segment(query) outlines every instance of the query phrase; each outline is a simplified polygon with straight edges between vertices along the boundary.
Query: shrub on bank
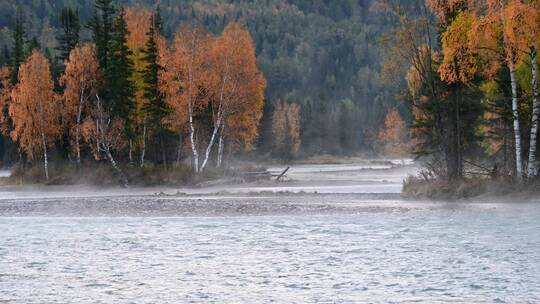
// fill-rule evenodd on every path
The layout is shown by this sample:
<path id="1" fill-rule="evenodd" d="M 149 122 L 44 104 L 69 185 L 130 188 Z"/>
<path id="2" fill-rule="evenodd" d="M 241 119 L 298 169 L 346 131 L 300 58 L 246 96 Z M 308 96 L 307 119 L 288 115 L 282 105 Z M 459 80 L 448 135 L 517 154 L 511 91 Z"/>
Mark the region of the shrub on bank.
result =
<path id="1" fill-rule="evenodd" d="M 49 185 L 64 185 L 85 184 L 103 186 L 117 186 L 121 184 L 119 175 L 109 164 L 103 163 L 82 164 L 79 166 L 73 163 L 61 163 L 53 162 L 50 166 L 50 179 L 44 182 L 43 168 L 37 165 L 17 166 L 14 167 L 11 175 L 0 180 L 1 184 L 9 185 L 36 184 L 44 183 Z M 183 185 L 191 182 L 194 178 L 191 168 L 185 165 L 181 164 L 174 166 L 168 167 L 149 164 L 142 168 L 126 166 L 125 173 L 130 185 L 144 186 L 167 185 Z"/>
<path id="2" fill-rule="evenodd" d="M 515 183 L 512 179 L 498 178 L 490 178 L 468 177 L 458 180 L 449 180 L 441 178 L 435 178 L 429 179 L 421 176 L 410 176 L 404 181 L 402 191 L 402 196 L 406 198 L 423 199 L 453 200 L 470 198 L 482 196 L 497 196 L 513 194 L 517 193 L 532 194 L 540 192 L 540 180 L 534 180 L 527 183 Z"/>

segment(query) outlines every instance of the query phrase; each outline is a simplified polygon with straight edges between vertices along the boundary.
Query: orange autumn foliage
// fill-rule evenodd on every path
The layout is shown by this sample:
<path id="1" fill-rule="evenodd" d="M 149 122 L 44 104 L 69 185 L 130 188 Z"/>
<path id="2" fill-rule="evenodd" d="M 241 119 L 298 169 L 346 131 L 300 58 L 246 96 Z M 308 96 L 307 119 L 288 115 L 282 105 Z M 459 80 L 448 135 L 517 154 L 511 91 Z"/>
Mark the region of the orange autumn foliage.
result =
<path id="1" fill-rule="evenodd" d="M 148 39 L 147 34 L 151 26 L 151 23 L 153 19 L 153 13 L 148 9 L 141 7 L 128 7 L 125 11 L 125 16 L 124 16 L 128 32 L 127 41 L 127 45 L 132 52 L 131 58 L 133 62 L 134 72 L 132 76 L 135 86 L 135 111 L 131 115 L 131 119 L 140 130 L 145 120 L 145 116 L 143 112 L 144 100 L 144 82 L 142 74 L 146 67 L 146 63 L 143 59 L 145 55 L 144 52 L 145 45 Z M 142 143 L 137 143 L 140 145 L 145 145 Z"/>
<path id="2" fill-rule="evenodd" d="M 452 15 L 456 15 L 463 11 L 468 10 L 473 13 L 478 13 L 484 10 L 490 4 L 481 0 L 427 0 L 426 4 L 439 19 L 440 22 L 444 25 L 449 25 L 446 23 L 450 20 L 447 20 L 447 16 Z"/>
<path id="3" fill-rule="evenodd" d="M 2 67 L 0 70 L 0 133 L 9 136 L 9 128 L 8 123 L 9 119 L 8 114 L 8 108 L 11 101 L 11 94 L 12 88 L 10 74 L 11 76 L 11 70 L 7 67 Z"/>
<path id="4" fill-rule="evenodd" d="M 298 153 L 301 144 L 300 133 L 300 109 L 299 105 L 282 102 L 278 102 L 274 110 L 272 117 L 272 122 L 273 146 L 275 153 L 276 153 L 283 157 L 294 156 Z"/>
<path id="5" fill-rule="evenodd" d="M 462 83 L 466 85 L 470 84 L 478 70 L 478 64 L 476 55 L 469 41 L 469 34 L 473 26 L 474 18 L 469 12 L 461 12 L 447 28 L 442 37 L 442 47 L 443 61 L 438 70 L 440 75 L 441 79 L 449 83 Z"/>
<path id="6" fill-rule="evenodd" d="M 59 118 L 60 109 L 57 97 L 54 92 L 54 85 L 51 74 L 48 60 L 40 51 L 34 50 L 28 59 L 20 66 L 19 75 L 19 82 L 13 90 L 12 95 L 12 102 L 9 107 L 9 115 L 13 122 L 13 129 L 10 134 L 12 139 L 18 143 L 19 150 L 24 153 L 30 159 L 35 159 L 38 153 L 44 152 L 48 146 L 52 145 L 54 141 L 60 134 L 61 127 Z"/>
<path id="7" fill-rule="evenodd" d="M 62 114 L 63 120 L 70 132 L 72 152 L 76 157 L 77 161 L 80 162 L 80 149 L 81 127 L 83 116 L 89 112 L 91 100 L 98 91 L 100 76 L 99 65 L 94 44 L 88 44 L 83 46 L 78 46 L 71 51 L 68 58 L 65 63 L 65 73 L 60 78 L 60 84 L 64 87 Z"/>
<path id="8" fill-rule="evenodd" d="M 528 4 L 518 0 L 511 0 L 507 6 L 503 9 L 504 21 L 504 32 L 507 38 L 508 42 L 512 44 L 514 48 L 523 52 L 528 52 L 532 46 L 539 48 L 540 34 L 540 13 L 537 7 L 531 4 Z"/>
<path id="9" fill-rule="evenodd" d="M 264 93 L 266 86 L 266 82 L 256 63 L 254 44 L 249 32 L 238 23 L 231 23 L 224 30 L 220 37 L 214 41 L 211 51 L 212 67 L 209 79 L 211 83 L 209 85 L 214 100 L 220 100 L 223 113 L 224 132 L 227 139 L 236 146 L 242 146 L 247 150 L 252 149 L 252 145 L 258 134 L 258 126 L 262 116 L 264 100 Z"/>
<path id="10" fill-rule="evenodd" d="M 500 18 L 497 14 L 489 13 L 489 14 L 476 18 L 470 31 L 469 38 L 470 46 L 483 62 L 484 73 L 489 79 L 493 79 L 502 67 L 506 59 L 503 41 L 503 31 L 500 25 Z"/>
<path id="11" fill-rule="evenodd" d="M 125 16 L 124 16 L 127 26 L 128 32 L 127 45 L 132 51 L 136 51 L 145 47 L 145 44 L 148 39 L 147 34 L 152 22 L 153 12 L 145 8 L 141 7 L 129 7 L 125 9 Z"/>
<path id="12" fill-rule="evenodd" d="M 397 110 L 393 109 L 386 115 L 384 127 L 378 132 L 378 140 L 383 148 L 383 152 L 386 156 L 397 157 L 407 156 L 411 152 L 411 148 L 408 129 L 405 122 Z"/>
<path id="13" fill-rule="evenodd" d="M 195 114 L 205 108 L 208 103 L 208 98 L 201 90 L 205 85 L 208 72 L 208 53 L 213 37 L 201 27 L 197 26 L 183 26 L 176 33 L 170 50 L 160 55 L 160 63 L 164 68 L 161 74 L 160 86 L 165 95 L 168 105 L 173 109 L 173 113 L 168 117 L 169 123 L 177 130 L 185 125 L 188 119 L 189 106 Z"/>
<path id="14" fill-rule="evenodd" d="M 491 79 L 505 60 L 508 65 L 514 65 L 522 58 L 517 58 L 521 55 L 528 55 L 532 46 L 540 47 L 540 14 L 538 8 L 538 3 L 525 2 L 518 0 L 502 1 L 490 0 L 484 14 L 475 19 L 470 35 L 470 44 L 486 62 L 486 73 Z"/>

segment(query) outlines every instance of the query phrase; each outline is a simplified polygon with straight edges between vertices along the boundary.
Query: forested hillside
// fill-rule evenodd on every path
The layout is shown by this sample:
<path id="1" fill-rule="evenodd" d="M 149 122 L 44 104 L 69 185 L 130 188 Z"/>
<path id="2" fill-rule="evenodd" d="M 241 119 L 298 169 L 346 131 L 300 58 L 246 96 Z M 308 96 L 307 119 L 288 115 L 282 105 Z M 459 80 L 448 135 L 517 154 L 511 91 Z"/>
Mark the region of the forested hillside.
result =
<path id="1" fill-rule="evenodd" d="M 170 42 L 174 33 L 181 24 L 199 22 L 208 30 L 219 34 L 230 21 L 239 21 L 247 27 L 254 40 L 258 65 L 267 81 L 265 109 L 257 144 L 258 152 L 265 153 L 275 149 L 272 138 L 272 115 L 275 105 L 281 101 L 298 104 L 300 108 L 300 151 L 303 155 L 318 153 L 346 154 L 373 149 L 378 129 L 383 125 L 386 112 L 397 105 L 403 115 L 406 111 L 396 98 L 401 86 L 400 82 L 389 87 L 381 81 L 381 64 L 384 51 L 379 42 L 381 36 L 393 27 L 395 22 L 381 11 L 379 3 L 374 0 L 313 1 L 309 0 L 259 0 L 255 1 L 227 0 L 184 1 L 162 0 L 114 0 L 116 7 L 140 5 L 152 8 L 160 7 L 164 25 L 164 34 Z M 0 0 L 0 46 L 3 50 L 1 60 L 5 63 L 12 47 L 13 28 L 18 14 L 23 14 L 26 39 L 31 42 L 34 38 L 48 56 L 54 60 L 57 56 L 58 36 L 61 23 L 60 16 L 63 6 L 78 9 L 82 25 L 81 40 L 91 40 L 91 33 L 86 26 L 94 11 L 94 0 L 28 0 L 22 1 Z"/>

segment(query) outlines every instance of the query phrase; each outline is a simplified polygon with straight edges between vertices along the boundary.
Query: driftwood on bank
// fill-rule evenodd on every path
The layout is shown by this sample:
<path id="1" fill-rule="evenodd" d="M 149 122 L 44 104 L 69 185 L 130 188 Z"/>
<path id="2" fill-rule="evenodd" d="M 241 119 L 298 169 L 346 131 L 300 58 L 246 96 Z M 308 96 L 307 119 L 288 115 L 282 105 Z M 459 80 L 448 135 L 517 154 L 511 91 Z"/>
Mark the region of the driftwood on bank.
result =
<path id="1" fill-rule="evenodd" d="M 278 175 L 275 181 L 278 182 L 279 182 L 282 177 L 287 173 L 290 168 L 291 167 L 287 167 L 283 172 L 282 170 L 282 173 Z"/>

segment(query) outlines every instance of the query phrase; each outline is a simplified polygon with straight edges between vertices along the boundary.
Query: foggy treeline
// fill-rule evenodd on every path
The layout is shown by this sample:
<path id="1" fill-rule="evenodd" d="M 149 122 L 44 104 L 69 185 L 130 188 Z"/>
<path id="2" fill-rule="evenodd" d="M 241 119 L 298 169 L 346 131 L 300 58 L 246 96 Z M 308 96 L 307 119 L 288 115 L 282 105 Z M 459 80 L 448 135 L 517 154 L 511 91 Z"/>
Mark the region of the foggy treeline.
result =
<path id="1" fill-rule="evenodd" d="M 275 1 L 111 1 L 117 12 L 123 7 L 127 9 L 140 6 L 154 12 L 159 6 L 162 36 L 171 44 L 179 27 L 190 24 L 198 24 L 212 35 L 220 35 L 229 23 L 238 22 L 249 31 L 254 45 L 258 66 L 267 82 L 263 112 L 252 147 L 258 154 L 289 158 L 323 153 L 336 154 L 351 154 L 361 151 L 373 152 L 378 136 L 378 130 L 383 126 L 386 113 L 397 104 L 402 115 L 406 115 L 407 110 L 398 100 L 399 85 L 390 87 L 381 81 L 381 59 L 383 50 L 379 44 L 380 36 L 396 25 L 396 20 L 387 14 L 378 1 Z M 24 48 L 28 54 L 28 49 L 36 47 L 49 59 L 56 92 L 61 93 L 62 89 L 58 81 L 63 71 L 63 61 L 69 56 L 61 36 L 68 21 L 62 17 L 63 8 L 71 8 L 77 17 L 79 30 L 78 42 L 82 44 L 94 41 L 90 24 L 96 11 L 94 0 L 64 1 L 50 1 L 0 2 L 1 18 L 0 46 L 3 50 L 1 58 L 3 65 L 12 65 L 14 58 L 14 35 L 17 22 L 21 19 L 24 36 Z M 297 128 L 299 135 L 290 134 L 280 143 L 274 135 L 277 128 L 272 126 L 281 114 L 272 115 L 282 102 L 298 108 L 297 118 L 298 128 L 290 127 L 292 134 Z M 10 155 L 4 155 L 4 162 L 11 163 L 18 161 L 19 156 L 11 150 Z M 168 158 L 172 160 L 177 158 L 178 151 L 169 150 Z M 297 143 L 288 144 L 289 148 L 282 148 L 290 138 L 296 138 Z M 182 158 L 189 156 L 189 145 L 186 145 Z M 57 142 L 55 148 L 66 148 L 66 143 Z M 4 138 L 4 148 L 9 148 L 8 139 Z M 178 146 L 177 142 L 170 142 L 167 146 Z M 177 136 L 173 136 L 176 141 L 181 139 Z M 69 151 L 60 152 L 66 156 Z M 127 152 L 121 155 L 129 157 Z"/>

